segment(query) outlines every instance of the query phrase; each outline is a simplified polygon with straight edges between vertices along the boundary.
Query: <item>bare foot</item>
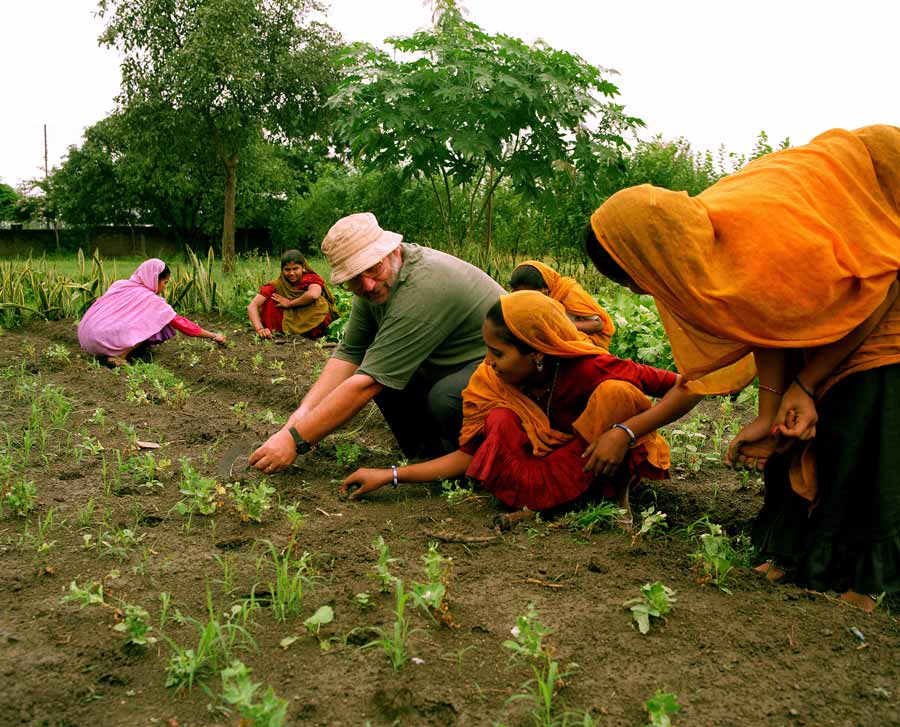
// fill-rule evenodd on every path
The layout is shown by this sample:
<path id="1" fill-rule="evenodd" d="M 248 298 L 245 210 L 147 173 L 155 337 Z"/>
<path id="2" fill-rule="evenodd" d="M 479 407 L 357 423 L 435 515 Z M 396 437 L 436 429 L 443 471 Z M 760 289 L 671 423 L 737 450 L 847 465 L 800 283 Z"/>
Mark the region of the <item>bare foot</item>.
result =
<path id="1" fill-rule="evenodd" d="M 849 590 L 839 597 L 840 600 L 853 606 L 867 613 L 873 613 L 876 607 L 876 602 L 872 597 Z"/>
<path id="2" fill-rule="evenodd" d="M 127 366 L 128 364 L 127 359 L 120 357 L 110 356 L 107 360 L 109 364 L 115 367 Z"/>
<path id="3" fill-rule="evenodd" d="M 772 561 L 768 561 L 754 568 L 754 571 L 765 575 L 767 580 L 774 582 L 781 580 L 786 575 L 786 571 L 778 566 Z"/>
<path id="4" fill-rule="evenodd" d="M 519 511 L 497 515 L 494 519 L 494 525 L 503 531 L 511 530 L 517 526 L 520 522 L 534 520 L 537 513 L 526 508 Z"/>

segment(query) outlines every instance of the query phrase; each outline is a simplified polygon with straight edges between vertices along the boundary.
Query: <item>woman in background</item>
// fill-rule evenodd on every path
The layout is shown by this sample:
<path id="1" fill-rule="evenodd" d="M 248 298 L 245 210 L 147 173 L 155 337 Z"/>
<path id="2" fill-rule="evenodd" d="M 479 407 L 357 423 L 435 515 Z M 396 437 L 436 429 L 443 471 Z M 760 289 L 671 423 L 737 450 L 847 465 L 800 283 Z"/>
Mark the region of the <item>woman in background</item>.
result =
<path id="1" fill-rule="evenodd" d="M 248 317 L 260 338 L 272 338 L 274 334 L 300 335 L 314 340 L 325 335 L 331 321 L 338 317 L 333 296 L 320 276 L 310 267 L 305 258 L 298 250 L 292 249 L 284 252 L 281 258 L 281 273 L 278 278 L 262 286 L 247 308 Z"/>
<path id="2" fill-rule="evenodd" d="M 93 303 L 79 322 L 77 331 L 80 344 L 85 351 L 100 357 L 113 366 L 127 365 L 129 356 L 142 344 L 155 345 L 174 337 L 176 330 L 190 336 L 208 338 L 220 344 L 226 343 L 224 335 L 208 331 L 176 313 L 162 296 L 170 277 L 170 271 L 162 260 L 153 258 L 142 263 L 128 280 L 116 280 L 104 294 Z"/>

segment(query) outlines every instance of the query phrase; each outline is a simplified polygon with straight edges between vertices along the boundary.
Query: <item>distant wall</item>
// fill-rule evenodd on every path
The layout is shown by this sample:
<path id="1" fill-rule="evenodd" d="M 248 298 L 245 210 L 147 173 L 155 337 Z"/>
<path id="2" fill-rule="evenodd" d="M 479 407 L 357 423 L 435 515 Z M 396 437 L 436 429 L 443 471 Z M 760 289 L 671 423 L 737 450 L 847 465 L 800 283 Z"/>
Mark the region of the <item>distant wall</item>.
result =
<path id="1" fill-rule="evenodd" d="M 84 230 L 59 229 L 60 249 L 73 251 L 81 247 L 87 255 L 97 248 L 103 258 L 125 256 L 164 257 L 183 252 L 186 243 L 167 231 L 148 226 L 111 226 Z M 7 257 L 49 254 L 57 251 L 57 239 L 53 229 L 0 229 L 0 257 Z M 271 251 L 271 240 L 267 229 L 246 228 L 235 231 L 237 252 L 246 252 L 252 250 Z M 218 252 L 220 248 L 220 239 L 191 242 L 196 250 L 205 253 L 210 245 Z"/>

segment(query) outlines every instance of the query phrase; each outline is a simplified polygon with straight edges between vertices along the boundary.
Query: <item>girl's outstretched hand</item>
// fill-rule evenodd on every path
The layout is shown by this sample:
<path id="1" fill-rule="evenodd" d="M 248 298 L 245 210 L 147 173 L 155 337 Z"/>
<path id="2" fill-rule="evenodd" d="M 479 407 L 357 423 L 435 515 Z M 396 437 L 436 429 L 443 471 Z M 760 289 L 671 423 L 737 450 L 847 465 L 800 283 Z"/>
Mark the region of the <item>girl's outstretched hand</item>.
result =
<path id="1" fill-rule="evenodd" d="M 349 498 L 354 500 L 365 494 L 380 488 L 393 481 L 393 473 L 391 469 L 360 468 L 341 482 L 340 494 L 345 496 L 349 494 Z"/>
<path id="2" fill-rule="evenodd" d="M 777 439 L 772 435 L 772 424 L 764 419 L 756 418 L 742 429 L 730 443 L 725 456 L 725 465 L 736 469 L 763 470 L 769 455 L 776 450 Z"/>
<path id="3" fill-rule="evenodd" d="M 581 457 L 587 460 L 584 467 L 585 472 L 592 471 L 596 475 L 611 476 L 616 472 L 627 454 L 629 447 L 629 435 L 621 429 L 615 428 L 606 431 L 587 447 Z"/>

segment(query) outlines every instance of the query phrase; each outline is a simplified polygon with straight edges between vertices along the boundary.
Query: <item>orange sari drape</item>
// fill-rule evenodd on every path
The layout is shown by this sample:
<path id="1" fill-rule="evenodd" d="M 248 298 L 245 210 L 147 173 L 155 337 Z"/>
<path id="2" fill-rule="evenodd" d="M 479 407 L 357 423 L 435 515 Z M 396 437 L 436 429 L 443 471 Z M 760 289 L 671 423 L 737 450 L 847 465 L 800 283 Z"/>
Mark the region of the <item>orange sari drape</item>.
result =
<path id="1" fill-rule="evenodd" d="M 608 350 L 615 327 L 611 317 L 587 291 L 573 278 L 561 274 L 549 266 L 537 260 L 525 260 L 516 267 L 527 265 L 538 270 L 548 288 L 550 297 L 560 302 L 568 313 L 574 316 L 581 317 L 599 316 L 603 326 L 601 331 L 591 334 L 583 334 L 601 348 Z"/>

